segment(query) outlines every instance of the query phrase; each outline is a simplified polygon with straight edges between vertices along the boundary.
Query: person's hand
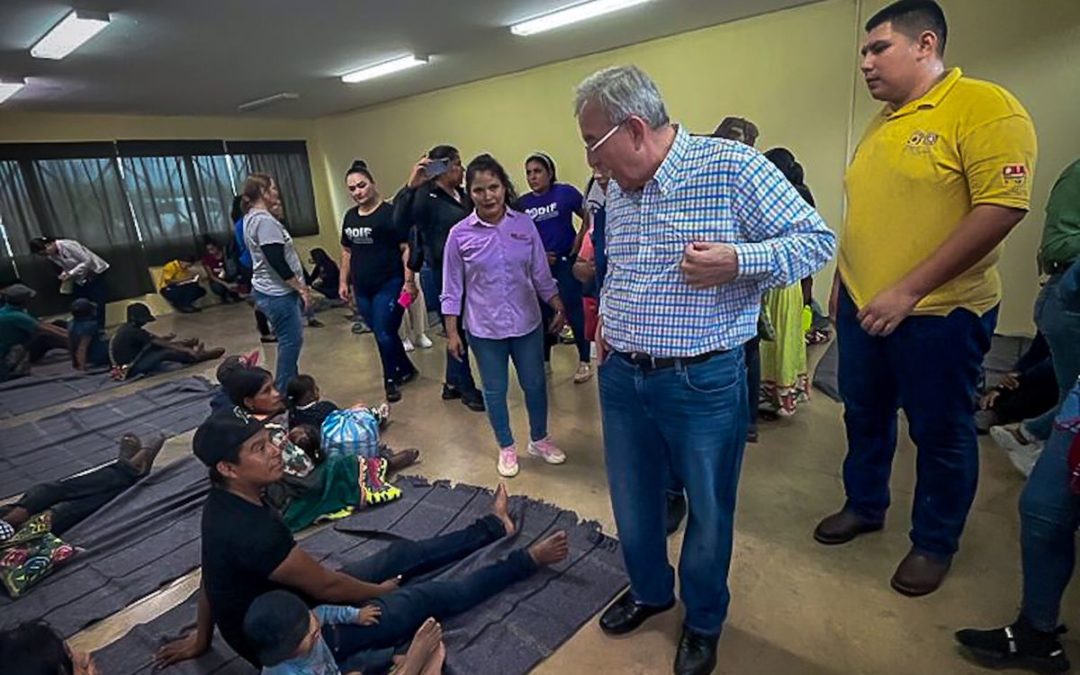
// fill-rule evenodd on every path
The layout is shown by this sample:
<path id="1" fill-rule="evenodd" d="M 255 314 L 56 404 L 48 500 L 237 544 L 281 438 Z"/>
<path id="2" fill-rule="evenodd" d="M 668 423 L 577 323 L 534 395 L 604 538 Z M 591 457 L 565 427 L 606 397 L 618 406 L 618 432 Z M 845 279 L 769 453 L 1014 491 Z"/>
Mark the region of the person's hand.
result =
<path id="1" fill-rule="evenodd" d="M 208 646 L 200 645 L 197 639 L 197 635 L 194 631 L 185 636 L 164 645 L 156 652 L 153 659 L 155 669 L 161 669 L 180 662 L 197 658 L 208 651 Z"/>
<path id="2" fill-rule="evenodd" d="M 379 596 L 385 595 L 396 591 L 400 586 L 402 579 L 400 574 L 377 585 L 379 589 Z"/>
<path id="3" fill-rule="evenodd" d="M 1006 374 L 998 386 L 999 387 L 1006 390 L 1016 390 L 1020 385 L 1020 373 L 1014 371 Z"/>
<path id="4" fill-rule="evenodd" d="M 893 333 L 906 318 L 910 315 L 921 298 L 899 286 L 893 286 L 882 291 L 860 310 L 857 317 L 863 329 L 871 335 L 884 337 Z"/>
<path id="5" fill-rule="evenodd" d="M 415 301 L 419 295 L 420 290 L 416 283 L 415 279 L 405 281 L 403 288 L 403 291 L 407 293 L 411 298 L 411 299 Z"/>
<path id="6" fill-rule="evenodd" d="M 727 243 L 692 242 L 685 247 L 683 260 L 680 264 L 680 268 L 688 285 L 697 289 L 706 289 L 726 284 L 735 279 L 738 273 L 738 258 L 735 248 Z"/>
<path id="7" fill-rule="evenodd" d="M 595 334 L 595 341 L 597 348 L 597 360 L 598 364 L 603 363 L 611 351 L 610 345 L 605 340 L 603 336 L 603 322 L 602 318 L 598 316 Z"/>
<path id="8" fill-rule="evenodd" d="M 370 626 L 378 624 L 380 619 L 382 610 L 380 606 L 375 604 L 369 604 L 359 608 L 359 613 L 355 621 L 356 624 L 364 626 Z"/>
<path id="9" fill-rule="evenodd" d="M 300 295 L 302 302 L 302 312 L 305 313 L 308 311 L 311 306 L 312 302 L 311 298 L 310 289 L 306 286 L 300 291 Z"/>
<path id="10" fill-rule="evenodd" d="M 991 409 L 1002 392 L 997 389 L 992 389 L 984 394 L 979 401 L 979 410 L 987 410 Z"/>
<path id="11" fill-rule="evenodd" d="M 546 255 L 549 266 L 554 265 L 557 261 L 557 255 L 551 252 L 547 252 Z"/>
<path id="12" fill-rule="evenodd" d="M 465 347 L 459 334 L 453 333 L 448 334 L 448 351 L 452 357 L 459 361 L 463 361 L 465 352 Z"/>
<path id="13" fill-rule="evenodd" d="M 343 282 L 339 284 L 338 293 L 339 297 L 347 301 L 352 301 L 351 292 L 351 288 L 347 283 Z"/>
<path id="14" fill-rule="evenodd" d="M 829 318 L 835 323 L 838 319 L 838 308 L 841 283 L 839 273 L 835 273 L 834 275 L 832 287 L 828 304 L 828 310 Z"/>
<path id="15" fill-rule="evenodd" d="M 420 186 L 427 180 L 427 176 L 425 172 L 425 167 L 432 161 L 425 156 L 427 155 L 422 155 L 418 162 L 413 167 L 407 182 L 407 186 L 414 189 Z"/>
<path id="16" fill-rule="evenodd" d="M 554 335 L 558 335 L 562 330 L 566 324 L 566 320 L 564 312 L 562 309 L 557 309 L 554 314 L 548 326 L 548 332 Z"/>
<path id="17" fill-rule="evenodd" d="M 66 281 L 70 279 L 72 275 L 68 272 L 67 271 L 63 271 L 58 275 L 59 280 L 64 281 Z"/>

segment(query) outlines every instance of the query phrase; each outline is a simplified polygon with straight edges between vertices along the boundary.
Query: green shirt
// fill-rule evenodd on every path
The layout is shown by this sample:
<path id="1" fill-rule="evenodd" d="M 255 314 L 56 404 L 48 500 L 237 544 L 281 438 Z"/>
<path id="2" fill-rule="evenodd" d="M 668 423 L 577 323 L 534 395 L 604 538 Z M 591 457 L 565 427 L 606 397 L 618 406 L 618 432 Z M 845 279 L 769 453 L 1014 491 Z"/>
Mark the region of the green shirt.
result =
<path id="1" fill-rule="evenodd" d="M 1041 245 L 1038 257 L 1041 269 L 1045 271 L 1046 265 L 1067 263 L 1080 259 L 1080 159 L 1064 170 L 1051 191 L 1046 208 L 1046 218 Z"/>
<path id="2" fill-rule="evenodd" d="M 0 309 L 0 359 L 6 358 L 11 348 L 17 345 L 27 346 L 37 331 L 38 321 L 25 311 L 5 304 Z"/>

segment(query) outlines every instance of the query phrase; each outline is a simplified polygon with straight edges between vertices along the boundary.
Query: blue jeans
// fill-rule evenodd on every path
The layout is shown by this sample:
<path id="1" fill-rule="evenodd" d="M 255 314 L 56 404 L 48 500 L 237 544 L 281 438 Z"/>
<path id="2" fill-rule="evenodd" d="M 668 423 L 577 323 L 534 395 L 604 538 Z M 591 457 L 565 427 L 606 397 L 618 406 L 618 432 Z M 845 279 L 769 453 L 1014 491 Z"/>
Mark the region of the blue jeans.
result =
<path id="1" fill-rule="evenodd" d="M 1024 422 L 1024 426 L 1035 438 L 1046 440 L 1050 435 L 1058 410 L 1080 373 L 1080 299 L 1075 291 L 1066 288 L 1067 284 L 1063 283 L 1068 274 L 1076 274 L 1076 270 L 1051 276 L 1041 291 L 1035 305 L 1035 320 L 1039 329 L 1044 335 L 1050 348 L 1052 365 L 1059 388 L 1059 403 L 1039 417 Z M 1080 265 L 1080 260 L 1072 266 Z"/>
<path id="2" fill-rule="evenodd" d="M 565 308 L 567 321 L 573 331 L 580 362 L 586 363 L 590 362 L 590 344 L 585 332 L 585 318 L 581 284 L 572 274 L 574 259 L 566 256 L 560 256 L 554 264 L 550 266 L 550 271 L 558 286 L 559 295 Z M 558 342 L 558 336 L 544 332 L 544 361 L 550 361 L 551 348 Z M 544 327 L 548 326 L 554 315 L 554 310 L 544 302 L 540 302 Z"/>
<path id="3" fill-rule="evenodd" d="M 504 339 L 488 339 L 469 334 L 469 337 L 481 376 L 483 396 L 489 420 L 501 449 L 514 444 L 507 404 L 508 378 L 508 361 L 512 359 L 524 394 L 530 427 L 530 438 L 534 441 L 546 438 L 548 405 L 543 356 L 544 327 L 540 326 L 527 335 Z"/>
<path id="4" fill-rule="evenodd" d="M 537 571 L 537 566 L 525 549 L 514 550 L 506 559 L 453 580 L 412 580 L 458 561 L 475 551 L 504 537 L 506 529 L 495 516 L 486 516 L 464 529 L 423 541 L 396 540 L 380 553 L 344 566 L 342 572 L 367 582 L 380 583 L 398 575 L 405 577 L 401 588 L 374 600 L 383 610 L 378 624 L 367 626 L 338 624 L 330 631 L 323 629 L 323 635 L 339 664 L 358 652 L 396 646 L 408 641 L 429 616 L 442 620 L 466 611 L 503 590 L 513 583 L 527 578 Z"/>
<path id="5" fill-rule="evenodd" d="M 266 315 L 278 339 L 275 378 L 275 384 L 280 392 L 286 391 L 288 382 L 298 374 L 298 362 L 303 342 L 303 324 L 302 301 L 298 293 L 292 292 L 285 295 L 269 295 L 255 291 L 254 295 L 256 308 Z"/>
<path id="6" fill-rule="evenodd" d="M 910 316 L 888 337 L 871 336 L 858 324 L 858 309 L 845 289 L 841 288 L 837 325 L 839 348 L 839 385 L 849 446 L 842 473 L 847 497 L 846 508 L 872 522 L 882 522 L 890 502 L 889 481 L 897 438 L 897 409 L 902 407 L 908 419 L 910 436 L 917 447 L 917 479 L 910 536 L 916 550 L 941 557 L 955 554 L 977 486 L 979 459 L 974 414 L 976 396 L 983 358 L 989 347 L 997 317 L 996 306 L 981 317 L 960 308 L 945 316 Z"/>
<path id="7" fill-rule="evenodd" d="M 1075 567 L 1076 532 L 1080 523 L 1080 498 L 1069 487 L 1068 453 L 1076 434 L 1057 426 L 1053 431 L 1031 474 L 1020 499 L 1022 561 L 1023 565 L 1023 598 L 1021 611 L 1039 631 L 1052 631 L 1058 626 L 1061 600 Z M 1077 381 L 1063 403 L 1061 418 L 1080 416 L 1080 381 Z"/>
<path id="8" fill-rule="evenodd" d="M 709 636 L 721 633 L 730 598 L 727 580 L 732 550 L 734 514 L 740 468 L 747 435 L 746 376 L 742 348 L 719 354 L 702 363 L 645 371 L 619 354 L 610 355 L 598 368 L 605 455 L 612 504 L 634 600 L 653 607 L 670 603 L 674 592 L 674 572 L 668 561 L 665 526 L 666 476 L 669 469 L 684 486 L 690 510 L 679 565 L 682 599 L 686 607 L 686 626 Z"/>
<path id="9" fill-rule="evenodd" d="M 468 352 L 468 340 L 466 332 L 459 319 L 458 328 L 465 350 L 461 360 L 455 359 L 447 349 L 446 358 L 445 383 L 465 393 L 476 391 L 476 385 L 472 375 Z M 426 289 L 425 294 L 429 297 L 440 298 L 442 289 L 442 277 L 441 268 L 438 272 L 431 275 L 431 287 L 433 292 L 429 295 Z M 440 315 L 445 330 L 445 317 L 441 313 L 441 303 L 440 305 Z"/>
<path id="10" fill-rule="evenodd" d="M 427 312 L 439 312 L 441 306 L 439 297 L 440 293 L 436 287 L 434 279 L 436 275 L 432 271 L 432 270 L 425 261 L 419 274 L 420 285 L 422 289 L 425 303 L 425 308 Z"/>
<path id="11" fill-rule="evenodd" d="M 106 322 L 106 307 L 109 295 L 107 282 L 104 273 L 99 275 L 93 275 L 83 284 L 74 283 L 73 294 L 74 298 L 84 298 L 96 303 L 96 317 L 99 328 L 104 329 Z"/>
<path id="12" fill-rule="evenodd" d="M 354 281 L 353 285 L 358 312 L 371 329 L 376 340 L 383 371 L 384 382 L 398 381 L 416 370 L 407 355 L 398 334 L 405 309 L 397 302 L 404 283 L 403 278 L 398 277 L 388 281 L 373 293 L 369 294 L 355 291 L 359 287 Z"/>

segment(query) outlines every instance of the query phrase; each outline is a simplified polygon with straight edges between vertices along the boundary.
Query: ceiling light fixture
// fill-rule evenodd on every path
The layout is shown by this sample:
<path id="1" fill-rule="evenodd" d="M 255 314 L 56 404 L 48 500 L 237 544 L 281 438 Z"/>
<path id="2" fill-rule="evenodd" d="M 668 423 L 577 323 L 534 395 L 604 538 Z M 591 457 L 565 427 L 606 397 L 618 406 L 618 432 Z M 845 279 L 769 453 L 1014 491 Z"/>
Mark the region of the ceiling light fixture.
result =
<path id="1" fill-rule="evenodd" d="M 513 34 L 520 36 L 529 36 L 547 31 L 648 2 L 650 0 L 592 0 L 592 1 L 565 7 L 559 10 L 511 25 L 510 29 Z"/>
<path id="2" fill-rule="evenodd" d="M 346 83 L 356 83 L 366 81 L 428 63 L 428 57 L 419 57 L 411 54 L 353 71 L 342 76 L 341 80 Z"/>
<path id="3" fill-rule="evenodd" d="M 17 80 L 13 81 L 0 81 L 0 104 L 1 104 L 22 89 L 25 85 L 25 81 L 21 80 Z"/>
<path id="4" fill-rule="evenodd" d="M 109 25 L 110 17 L 107 12 L 93 12 L 81 10 L 72 10 L 30 49 L 32 57 L 57 60 L 64 58 Z"/>
<path id="5" fill-rule="evenodd" d="M 284 101 L 294 101 L 300 98 L 299 93 L 288 92 L 282 92 L 266 97 L 246 102 L 239 105 L 237 109 L 241 112 L 248 112 L 278 103 Z"/>

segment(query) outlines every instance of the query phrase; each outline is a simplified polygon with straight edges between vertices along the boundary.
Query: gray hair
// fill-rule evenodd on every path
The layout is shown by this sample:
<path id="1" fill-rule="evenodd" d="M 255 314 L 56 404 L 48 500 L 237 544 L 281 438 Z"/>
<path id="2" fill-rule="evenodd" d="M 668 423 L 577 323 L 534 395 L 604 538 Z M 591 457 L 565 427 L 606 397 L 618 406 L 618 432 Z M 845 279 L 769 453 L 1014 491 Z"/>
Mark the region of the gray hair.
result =
<path id="1" fill-rule="evenodd" d="M 655 83 L 646 73 L 636 66 L 618 66 L 601 70 L 591 75 L 577 86 L 575 101 L 575 115 L 579 115 L 587 103 L 593 103 L 598 105 L 612 124 L 620 124 L 632 116 L 638 116 L 647 122 L 652 129 L 656 129 L 670 122 L 662 97 Z"/>

